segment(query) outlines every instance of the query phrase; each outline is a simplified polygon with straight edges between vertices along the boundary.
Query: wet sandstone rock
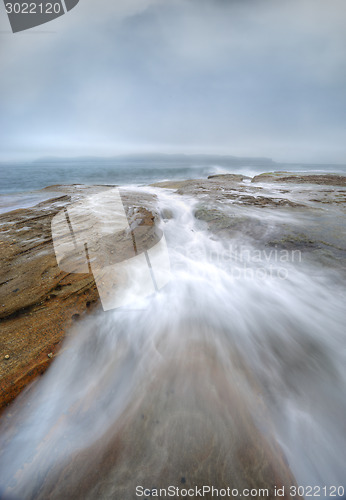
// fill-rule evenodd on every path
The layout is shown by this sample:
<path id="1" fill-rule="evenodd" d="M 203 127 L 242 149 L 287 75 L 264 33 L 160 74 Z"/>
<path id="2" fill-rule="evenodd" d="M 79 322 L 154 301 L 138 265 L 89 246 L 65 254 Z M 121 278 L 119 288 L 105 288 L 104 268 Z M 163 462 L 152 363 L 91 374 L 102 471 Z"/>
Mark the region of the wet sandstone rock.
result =
<path id="1" fill-rule="evenodd" d="M 280 448 L 274 439 L 269 417 L 259 394 L 255 399 L 253 410 L 243 398 L 243 392 L 238 388 L 243 379 L 236 371 L 247 372 L 247 367 L 238 367 L 233 355 L 234 370 L 230 381 L 211 346 L 191 343 L 183 346 L 184 352 L 175 359 L 165 358 L 165 366 L 148 382 L 146 387 L 140 386 L 132 403 L 126 407 L 120 419 L 95 442 L 82 451 L 77 451 L 42 479 L 35 467 L 35 457 L 32 464 L 33 476 L 37 475 L 33 483 L 32 498 L 134 498 L 136 484 L 142 484 L 151 488 L 163 488 L 170 484 L 190 487 L 196 484 L 214 484 L 221 488 L 233 483 L 238 487 L 274 488 L 285 484 L 286 488 L 296 484 Z M 287 198 L 292 204 L 275 201 L 277 195 L 258 197 L 261 187 L 219 178 L 207 180 L 188 181 L 170 186 L 181 194 L 194 197 L 201 202 L 196 210 L 195 217 L 207 224 L 211 230 L 229 230 L 243 233 L 246 226 L 249 237 L 256 225 L 262 234 L 265 226 L 260 227 L 256 218 L 251 219 L 246 211 L 248 206 L 266 214 L 268 210 L 298 210 L 302 213 L 314 213 L 315 208 L 306 203 L 306 198 L 298 200 Z M 288 240 L 280 228 L 280 235 L 272 235 L 271 244 L 295 247 L 294 235 Z M 227 217 L 216 204 L 233 203 L 238 212 Z M 300 235 L 299 240 L 303 246 L 315 247 L 310 236 Z M 89 283 L 76 290 L 91 290 L 93 285 Z M 249 384 L 255 392 L 256 384 L 249 374 Z M 314 193 L 314 200 L 321 200 L 321 192 Z M 329 192 L 328 198 L 332 204 L 335 192 Z M 84 277 L 67 275 L 66 280 Z M 51 353 L 54 349 L 46 349 L 45 358 Z M 205 196 L 212 204 L 204 203 Z M 30 312 L 33 305 L 28 299 Z M 243 206 L 246 212 L 241 216 Z M 150 477 L 150 485 L 145 481 Z M 86 309 L 84 304 L 81 313 Z"/>
<path id="2" fill-rule="evenodd" d="M 208 179 L 215 179 L 228 180 L 238 182 L 240 182 L 246 179 L 251 179 L 251 177 L 239 174 L 216 174 L 208 176 Z"/>
<path id="3" fill-rule="evenodd" d="M 230 174 L 211 176 L 207 179 L 201 179 L 170 183 L 166 182 L 164 187 L 174 189 L 177 194 L 187 196 L 196 201 L 195 216 L 201 223 L 200 229 L 206 229 L 215 234 L 229 244 L 233 242 L 246 242 L 269 253 L 272 249 L 292 251 L 297 250 L 302 253 L 303 259 L 339 270 L 344 276 L 346 255 L 346 234 L 344 230 L 346 210 L 346 191 L 344 185 L 346 177 L 334 174 L 319 175 L 311 174 L 300 174 L 292 172 L 264 173 L 253 178 L 251 182 L 243 176 Z M 283 179 L 289 179 L 283 189 L 279 182 Z M 277 181 L 277 187 L 273 188 L 272 180 Z"/>
<path id="4" fill-rule="evenodd" d="M 305 183 L 312 184 L 325 185 L 346 186 L 346 176 L 335 174 L 304 174 L 288 172 L 273 172 L 269 173 L 263 173 L 259 175 L 253 177 L 251 181 L 252 183 L 261 182 L 271 182 L 294 183 L 301 184 Z"/>
<path id="5" fill-rule="evenodd" d="M 44 190 L 64 193 L 62 195 L 43 202 L 31 208 L 14 210 L 0 215 L 0 320 L 1 326 L 0 351 L 3 355 L 0 360 L 0 410 L 9 403 L 36 377 L 45 371 L 58 353 L 65 334 L 74 322 L 95 307 L 99 307 L 99 297 L 93 274 L 69 273 L 59 270 L 54 251 L 51 232 L 51 222 L 54 215 L 74 201 L 78 201 L 82 197 L 108 188 L 106 187 L 62 186 L 54 186 Z M 136 218 L 139 225 L 147 228 L 154 225 L 155 217 L 152 212 L 142 207 L 143 203 L 151 204 L 152 197 L 138 199 L 138 195 L 131 193 L 124 193 L 123 203 L 128 212 L 137 206 Z M 147 229 L 143 234 L 144 239 L 152 236 Z M 9 359 L 5 359 L 4 355 L 9 355 Z"/>

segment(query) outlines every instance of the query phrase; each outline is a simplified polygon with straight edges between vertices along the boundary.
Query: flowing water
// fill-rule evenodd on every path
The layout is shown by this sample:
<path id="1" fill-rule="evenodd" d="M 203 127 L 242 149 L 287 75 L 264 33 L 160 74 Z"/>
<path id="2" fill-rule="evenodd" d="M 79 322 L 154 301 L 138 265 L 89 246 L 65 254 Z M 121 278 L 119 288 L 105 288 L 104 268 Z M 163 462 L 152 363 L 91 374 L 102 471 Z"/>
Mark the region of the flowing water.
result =
<path id="1" fill-rule="evenodd" d="M 43 159 L 38 161 L 24 162 L 0 162 L 0 176 L 1 180 L 0 193 L 20 193 L 44 188 L 49 185 L 64 184 L 102 184 L 121 185 L 134 183 L 139 184 L 148 184 L 164 180 L 205 178 L 209 175 L 235 173 L 251 176 L 267 171 L 304 171 L 346 173 L 346 165 L 322 164 L 318 165 L 277 163 L 269 159 L 243 158 L 222 156 L 200 155 L 138 155 L 108 158 Z"/>
<path id="2" fill-rule="evenodd" d="M 197 201 L 157 189 L 160 210 L 171 215 L 161 223 L 168 245 L 172 273 L 170 283 L 157 293 L 131 308 L 97 313 L 83 320 L 65 343 L 63 350 L 40 381 L 9 410 L 10 416 L 3 418 L 1 437 L 0 482 L 5 498 L 46 498 L 39 488 L 46 476 L 56 482 L 55 470 L 83 455 L 83 450 L 91 450 L 98 441 L 113 436 L 118 422 L 123 422 L 127 409 L 152 400 L 153 386 L 161 394 L 169 392 L 177 383 L 182 391 L 185 408 L 180 407 L 176 410 L 181 416 L 190 411 L 197 423 L 207 415 L 214 429 L 223 427 L 216 414 L 222 399 L 235 392 L 240 411 L 250 414 L 260 432 L 266 433 L 270 425 L 282 448 L 298 485 L 346 486 L 346 349 L 345 338 L 346 310 L 346 288 L 336 270 L 331 267 L 321 268 L 317 262 L 292 259 L 279 259 L 277 254 L 268 254 L 260 260 L 248 258 L 256 249 L 254 243 L 238 235 L 228 240 L 207 231 L 205 223 L 194 218 Z M 165 408 L 156 407 L 157 422 L 164 422 L 160 432 L 146 426 L 146 449 L 137 452 L 139 458 L 128 463 L 124 454 L 111 471 L 99 472 L 102 496 L 93 489 L 84 498 L 125 498 L 117 489 L 120 471 L 130 467 L 134 476 L 148 464 L 148 473 L 154 477 L 174 464 L 173 441 L 165 438 L 172 430 L 165 422 Z M 191 448 L 191 461 L 195 443 L 189 442 L 189 432 L 182 427 L 183 443 Z M 266 222 L 274 227 L 277 222 L 277 215 L 266 213 Z M 204 440 L 196 423 L 193 440 Z M 195 373 L 190 368 L 202 358 L 202 368 Z M 294 215 L 286 212 L 286 223 L 295 224 Z M 66 483 L 77 481 L 68 476 L 57 479 Z M 208 355 L 216 361 L 213 370 L 208 364 Z M 154 451 L 160 459 L 151 467 Z M 236 209 L 229 205 L 222 209 L 229 213 Z M 264 217 L 252 208 L 252 217 Z M 263 407 L 272 423 L 263 418 Z M 127 484 L 123 471 L 120 484 Z M 48 498 L 64 498 L 57 494 Z M 86 481 L 82 474 L 78 481 Z"/>

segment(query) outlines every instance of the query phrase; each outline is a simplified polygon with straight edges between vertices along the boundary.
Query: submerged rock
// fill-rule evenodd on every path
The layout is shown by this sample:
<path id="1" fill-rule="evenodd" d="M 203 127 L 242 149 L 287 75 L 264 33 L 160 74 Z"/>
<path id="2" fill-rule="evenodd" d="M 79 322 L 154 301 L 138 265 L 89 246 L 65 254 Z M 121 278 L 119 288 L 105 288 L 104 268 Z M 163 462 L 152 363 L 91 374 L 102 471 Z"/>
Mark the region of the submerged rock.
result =
<path id="1" fill-rule="evenodd" d="M 244 176 L 230 174 L 211 176 L 207 179 L 191 180 L 180 183 L 179 187 L 172 184 L 171 189 L 175 189 L 177 194 L 188 196 L 198 201 L 195 211 L 195 216 L 201 223 L 200 229 L 207 229 L 223 238 L 226 243 L 236 239 L 248 242 L 263 249 L 270 247 L 292 251 L 298 250 L 314 261 L 343 271 L 345 267 L 346 249 L 346 237 L 344 229 L 346 206 L 346 191 L 343 187 L 346 177 L 335 174 L 303 174 L 291 172 L 275 172 L 262 174 L 254 177 L 251 183 L 243 182 Z M 279 181 L 284 183 L 288 179 L 284 189 L 279 185 Z M 277 181 L 277 188 L 270 185 L 273 180 Z M 330 188 L 325 188 L 324 184 L 329 184 Z M 263 185 L 258 185 L 263 179 Z M 313 185 L 310 190 L 309 183 Z"/>
<path id="2" fill-rule="evenodd" d="M 88 436 L 91 440 L 80 450 L 65 446 L 65 452 L 52 467 L 51 448 L 62 443 L 54 443 L 54 431 L 47 436 L 47 442 L 34 451 L 22 475 L 16 474 L 6 490 L 8 494 L 37 500 L 69 498 L 77 499 L 111 498 L 131 500 L 138 485 L 152 490 L 152 496 L 163 498 L 157 491 L 173 486 L 188 489 L 210 484 L 219 489 L 266 489 L 265 498 L 275 500 L 275 488 L 285 488 L 284 499 L 292 498 L 289 493 L 296 482 L 285 457 L 274 436 L 274 429 L 262 398 L 256 381 L 234 345 L 222 344 L 222 355 L 218 346 L 205 339 L 209 337 L 208 325 L 189 323 L 179 343 L 172 348 L 171 342 L 160 342 L 154 347 L 161 356 L 152 374 L 149 370 L 134 389 L 133 394 L 118 418 L 110 413 L 103 432 Z M 98 411 L 98 388 L 90 388 L 87 405 L 82 398 L 65 418 L 73 420 L 75 414 L 83 424 L 93 418 L 93 411 Z M 247 383 L 253 388 L 253 399 L 246 396 Z M 215 337 L 219 338 L 219 332 L 215 331 Z M 119 380 L 115 377 L 115 386 Z"/>

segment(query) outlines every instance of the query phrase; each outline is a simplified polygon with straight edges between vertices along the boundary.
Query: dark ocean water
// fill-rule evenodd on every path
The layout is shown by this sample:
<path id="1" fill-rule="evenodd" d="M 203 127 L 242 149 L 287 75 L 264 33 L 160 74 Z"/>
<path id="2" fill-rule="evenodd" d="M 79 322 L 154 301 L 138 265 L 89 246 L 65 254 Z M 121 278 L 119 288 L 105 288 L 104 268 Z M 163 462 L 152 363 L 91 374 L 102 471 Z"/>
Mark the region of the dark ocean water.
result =
<path id="1" fill-rule="evenodd" d="M 346 172 L 346 165 L 313 165 L 276 163 L 269 159 L 241 158 L 219 156 L 156 155 L 153 156 L 119 157 L 110 159 L 96 158 L 87 158 L 71 160 L 63 160 L 51 159 L 32 162 L 14 162 L 8 163 L 0 162 L 0 194 L 21 193 L 41 189 L 48 186 L 58 184 L 109 184 L 124 185 L 128 184 L 143 185 L 162 180 L 173 180 L 195 178 L 206 178 L 209 174 L 240 173 L 251 176 L 267 171 L 287 170 L 300 171 Z"/>

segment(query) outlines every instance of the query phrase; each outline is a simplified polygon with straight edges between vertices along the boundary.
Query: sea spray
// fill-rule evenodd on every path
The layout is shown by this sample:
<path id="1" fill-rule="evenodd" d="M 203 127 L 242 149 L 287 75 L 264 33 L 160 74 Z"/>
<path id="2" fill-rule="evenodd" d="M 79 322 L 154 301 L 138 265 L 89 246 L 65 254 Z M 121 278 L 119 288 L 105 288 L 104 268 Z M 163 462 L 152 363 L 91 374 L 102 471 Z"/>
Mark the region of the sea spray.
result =
<path id="1" fill-rule="evenodd" d="M 213 441 L 213 432 L 227 440 L 230 432 L 235 448 L 251 424 L 243 426 L 239 415 L 244 414 L 244 422 L 253 422 L 262 437 L 274 432 L 284 451 L 298 485 L 343 485 L 346 456 L 344 417 L 346 413 L 346 358 L 344 332 L 346 291 L 333 269 L 319 269 L 310 261 L 295 259 L 281 260 L 268 252 L 265 259 L 252 259 L 251 255 L 263 248 L 236 232 L 226 242 L 224 236 L 211 233 L 204 222 L 195 218 L 197 201 L 153 188 L 158 197 L 160 210 L 172 214 L 161 224 L 167 240 L 172 272 L 172 280 L 155 295 L 130 308 L 98 313 L 80 322 L 50 369 L 31 391 L 19 398 L 9 410 L 10 418 L 3 417 L 0 464 L 0 484 L 6 498 L 45 498 L 40 491 L 45 483 L 52 492 L 54 482 L 68 462 L 87 463 L 83 450 L 106 449 L 106 445 L 124 426 L 124 418 L 132 422 L 137 411 L 145 437 L 138 452 L 140 459 L 136 462 L 126 446 L 118 461 L 99 478 L 104 497 L 128 498 L 116 488 L 126 484 L 127 470 L 139 480 L 143 466 L 153 481 L 175 466 L 178 448 L 174 448 L 170 434 L 177 424 L 165 425 L 176 413 L 182 438 L 175 437 L 180 448 L 190 446 L 190 462 L 199 451 L 199 442 Z M 149 401 L 156 401 L 155 421 L 160 431 L 147 422 Z M 83 468 L 79 467 L 75 477 L 66 478 L 66 487 L 83 479 Z M 223 398 L 234 400 L 237 407 L 234 414 L 223 408 Z M 177 394 L 177 404 L 170 403 L 168 415 L 163 405 L 168 394 Z M 236 258 L 228 253 L 230 243 L 243 251 Z M 237 209 L 224 205 L 225 215 Z M 98 488 L 94 485 L 89 497 L 94 499 Z M 240 273 L 245 260 L 249 273 Z M 62 498 L 60 491 L 50 497 Z M 255 272 L 259 267 L 265 271 L 260 274 Z M 285 274 L 269 272 L 270 268 Z M 274 226 L 278 214 L 271 219 Z"/>

